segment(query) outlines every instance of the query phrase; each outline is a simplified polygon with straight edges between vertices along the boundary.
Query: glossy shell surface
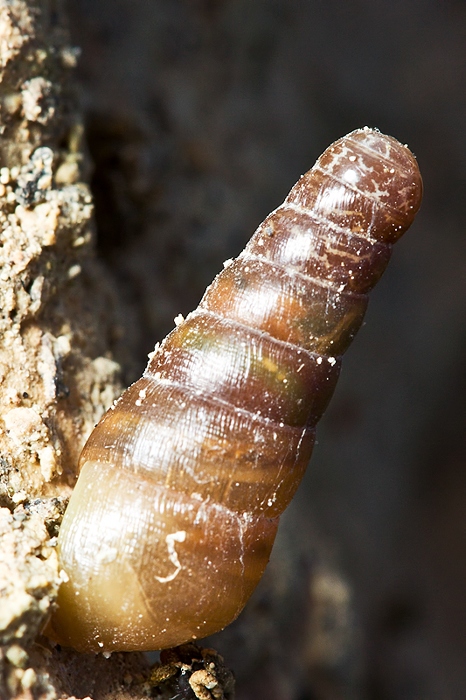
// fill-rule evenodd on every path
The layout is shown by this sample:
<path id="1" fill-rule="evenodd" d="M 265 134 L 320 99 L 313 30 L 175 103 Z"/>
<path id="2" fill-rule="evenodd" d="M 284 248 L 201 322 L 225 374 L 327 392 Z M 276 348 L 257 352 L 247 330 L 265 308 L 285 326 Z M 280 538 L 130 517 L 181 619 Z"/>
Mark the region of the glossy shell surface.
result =
<path id="1" fill-rule="evenodd" d="M 59 539 L 59 557 L 67 579 L 60 589 L 57 611 L 48 630 L 54 639 L 83 651 L 149 650 L 169 647 L 216 632 L 238 616 L 261 577 L 270 555 L 279 517 L 296 491 L 311 455 L 317 424 L 334 391 L 342 356 L 363 321 L 368 294 L 388 264 L 391 246 L 409 227 L 421 202 L 422 184 L 416 161 L 406 146 L 368 127 L 334 142 L 293 188 L 283 204 L 265 219 L 239 257 L 226 266 L 209 287 L 199 305 L 155 350 L 141 379 L 131 386 L 98 424 L 84 448 L 80 462 L 80 476 L 63 521 Z"/>

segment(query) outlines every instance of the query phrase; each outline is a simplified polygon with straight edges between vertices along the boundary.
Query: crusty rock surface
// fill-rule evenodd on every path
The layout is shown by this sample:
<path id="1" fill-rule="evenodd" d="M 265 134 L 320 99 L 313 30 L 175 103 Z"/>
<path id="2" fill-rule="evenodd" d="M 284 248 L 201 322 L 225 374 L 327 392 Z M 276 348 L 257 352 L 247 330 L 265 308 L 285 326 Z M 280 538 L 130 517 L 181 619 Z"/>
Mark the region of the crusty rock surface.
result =
<path id="1" fill-rule="evenodd" d="M 0 0 L 0 504 L 0 699 L 47 700 L 79 696 L 86 677 L 85 693 L 93 700 L 140 697 L 141 672 L 148 666 L 140 655 L 89 658 L 53 647 L 45 638 L 35 642 L 52 608 L 61 576 L 54 546 L 67 495 L 74 484 L 77 458 L 83 443 L 95 423 L 121 391 L 119 355 L 120 330 L 116 290 L 93 254 L 93 203 L 85 180 L 87 166 L 81 146 L 81 126 L 69 71 L 75 66 L 77 52 L 69 45 L 60 3 L 51 5 L 43 0 Z"/>
<path id="2" fill-rule="evenodd" d="M 14 506 L 30 497 L 63 494 L 63 483 L 72 486 L 77 456 L 84 439 L 98 418 L 120 392 L 119 367 L 109 353 L 119 333 L 115 318 L 115 295 L 104 272 L 93 257 L 92 198 L 83 178 L 85 166 L 80 143 L 81 130 L 69 77 L 76 53 L 69 45 L 61 22 L 54 21 L 46 2 L 0 2 L 0 78 L 1 82 L 0 205 L 0 452 L 2 459 L 0 495 L 6 505 Z"/>

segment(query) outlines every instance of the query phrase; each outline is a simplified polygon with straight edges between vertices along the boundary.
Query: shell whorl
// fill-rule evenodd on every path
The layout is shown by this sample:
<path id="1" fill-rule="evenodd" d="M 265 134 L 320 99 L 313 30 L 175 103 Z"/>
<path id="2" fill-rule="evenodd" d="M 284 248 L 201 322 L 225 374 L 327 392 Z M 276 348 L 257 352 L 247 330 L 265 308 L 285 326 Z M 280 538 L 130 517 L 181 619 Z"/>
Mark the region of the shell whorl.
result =
<path id="1" fill-rule="evenodd" d="M 239 257 L 226 266 L 206 291 L 197 309 L 169 335 L 152 355 L 143 377 L 130 387 L 97 426 L 85 446 L 80 460 L 81 474 L 62 526 L 59 544 L 60 562 L 71 580 L 60 589 L 59 610 L 52 621 L 51 634 L 61 642 L 85 650 L 159 649 L 218 631 L 238 615 L 265 570 L 279 518 L 298 486 L 312 452 L 316 425 L 331 398 L 338 376 L 342 356 L 363 321 L 368 292 L 381 276 L 389 260 L 391 245 L 411 224 L 421 200 L 422 184 L 414 157 L 404 145 L 374 130 L 360 129 L 334 143 L 293 188 L 283 204 L 265 219 Z"/>

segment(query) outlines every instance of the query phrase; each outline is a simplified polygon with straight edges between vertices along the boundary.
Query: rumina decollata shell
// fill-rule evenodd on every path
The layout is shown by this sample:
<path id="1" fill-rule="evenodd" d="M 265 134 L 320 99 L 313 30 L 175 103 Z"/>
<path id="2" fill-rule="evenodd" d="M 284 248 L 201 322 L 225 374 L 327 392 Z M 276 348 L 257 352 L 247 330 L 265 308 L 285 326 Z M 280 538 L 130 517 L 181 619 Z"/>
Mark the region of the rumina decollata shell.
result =
<path id="1" fill-rule="evenodd" d="M 369 292 L 388 264 L 391 246 L 411 224 L 421 201 L 422 183 L 417 164 L 407 147 L 377 131 L 366 128 L 355 131 L 331 145 L 293 188 L 283 204 L 265 219 L 239 257 L 218 274 L 198 306 L 155 350 L 142 378 L 130 387 L 96 427 L 82 451 L 79 479 L 64 518 L 59 539 L 59 559 L 68 579 L 62 586 L 49 632 L 57 641 L 83 651 L 153 649 L 166 648 L 219 631 L 238 616 L 261 577 L 268 560 L 280 516 L 296 490 L 311 456 L 316 426 L 334 390 L 340 367 L 340 359 L 362 322 Z"/>

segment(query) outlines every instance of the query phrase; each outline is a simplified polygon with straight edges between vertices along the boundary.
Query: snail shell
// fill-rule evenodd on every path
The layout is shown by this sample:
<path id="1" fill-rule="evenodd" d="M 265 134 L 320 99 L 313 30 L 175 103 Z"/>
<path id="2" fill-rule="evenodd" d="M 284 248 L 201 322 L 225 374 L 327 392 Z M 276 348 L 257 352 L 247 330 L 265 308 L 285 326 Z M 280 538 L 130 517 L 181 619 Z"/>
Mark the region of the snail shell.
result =
<path id="1" fill-rule="evenodd" d="M 170 647 L 217 632 L 238 616 L 261 577 L 270 555 L 280 515 L 296 491 L 311 455 L 316 425 L 331 397 L 338 377 L 341 357 L 362 323 L 369 292 L 388 264 L 391 246 L 411 224 L 421 201 L 422 183 L 417 164 L 407 147 L 377 131 L 366 128 L 352 132 L 329 147 L 311 170 L 296 183 L 283 204 L 265 219 L 239 257 L 226 267 L 209 286 L 197 309 L 166 338 L 152 356 L 142 378 L 130 387 L 95 428 L 81 454 L 79 479 L 64 518 L 59 537 L 59 558 L 68 579 L 60 588 L 58 606 L 47 632 L 61 643 L 83 651 L 150 650 Z"/>

